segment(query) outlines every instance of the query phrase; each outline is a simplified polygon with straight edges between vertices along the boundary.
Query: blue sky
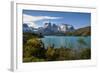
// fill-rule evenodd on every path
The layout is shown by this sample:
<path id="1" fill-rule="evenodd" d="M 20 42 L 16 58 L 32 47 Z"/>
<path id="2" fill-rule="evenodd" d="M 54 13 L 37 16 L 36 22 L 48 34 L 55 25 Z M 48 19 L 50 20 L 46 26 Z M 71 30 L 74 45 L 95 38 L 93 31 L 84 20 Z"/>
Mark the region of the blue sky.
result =
<path id="1" fill-rule="evenodd" d="M 45 22 L 49 22 L 54 23 L 58 25 L 63 24 L 68 24 L 73 25 L 76 29 L 79 28 L 89 26 L 91 25 L 91 13 L 86 13 L 72 12 L 65 12 L 51 11 L 44 11 L 30 10 L 23 10 L 23 23 L 27 23 L 31 26 L 36 27 L 41 27 L 45 24 L 42 24 Z"/>

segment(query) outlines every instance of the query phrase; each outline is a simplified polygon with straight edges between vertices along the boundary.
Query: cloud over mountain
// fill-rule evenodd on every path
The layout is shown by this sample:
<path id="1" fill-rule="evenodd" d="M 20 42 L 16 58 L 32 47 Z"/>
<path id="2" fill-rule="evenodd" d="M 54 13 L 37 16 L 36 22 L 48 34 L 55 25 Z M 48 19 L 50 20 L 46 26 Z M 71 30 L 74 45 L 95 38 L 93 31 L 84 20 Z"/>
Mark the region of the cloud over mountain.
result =
<path id="1" fill-rule="evenodd" d="M 23 14 L 23 23 L 26 23 L 30 26 L 34 26 L 32 27 L 36 26 L 35 21 L 38 21 L 46 19 L 62 19 L 62 17 L 58 17 L 46 16 L 33 16 L 25 14 Z"/>

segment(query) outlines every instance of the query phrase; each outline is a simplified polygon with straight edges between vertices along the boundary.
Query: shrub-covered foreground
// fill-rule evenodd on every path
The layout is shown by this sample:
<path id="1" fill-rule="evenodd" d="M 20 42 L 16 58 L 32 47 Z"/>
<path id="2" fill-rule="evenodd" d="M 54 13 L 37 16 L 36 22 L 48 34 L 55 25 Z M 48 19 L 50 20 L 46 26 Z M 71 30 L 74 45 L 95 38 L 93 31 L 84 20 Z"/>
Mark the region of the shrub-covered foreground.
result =
<path id="1" fill-rule="evenodd" d="M 35 35 L 35 34 L 33 35 L 27 34 L 29 35 L 24 35 L 24 37 L 23 42 L 24 40 L 23 47 L 23 62 L 35 62 L 50 61 L 56 61 L 71 60 L 75 60 L 90 59 L 91 57 L 91 49 L 89 48 L 81 48 L 78 50 L 74 50 L 70 48 L 62 48 L 64 47 L 58 48 L 54 48 L 54 46 L 47 46 L 49 47 L 45 49 L 44 45 L 40 39 L 40 38 L 41 37 Z M 79 40 L 78 40 L 81 44 L 82 46 L 82 42 L 84 46 L 85 44 L 85 42 L 81 39 Z M 36 36 L 34 38 L 34 35 Z"/>

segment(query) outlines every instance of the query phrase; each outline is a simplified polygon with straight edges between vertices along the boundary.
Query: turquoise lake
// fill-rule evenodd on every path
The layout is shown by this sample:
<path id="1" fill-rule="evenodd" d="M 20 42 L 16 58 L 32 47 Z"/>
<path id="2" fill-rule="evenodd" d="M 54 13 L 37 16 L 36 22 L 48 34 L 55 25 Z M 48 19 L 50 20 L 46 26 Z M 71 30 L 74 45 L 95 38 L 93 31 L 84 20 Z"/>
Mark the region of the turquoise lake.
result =
<path id="1" fill-rule="evenodd" d="M 54 46 L 54 48 L 62 48 L 60 47 L 67 48 L 75 49 L 84 48 L 91 48 L 91 37 L 89 36 L 85 37 L 81 36 L 44 36 L 44 38 L 41 38 L 41 39 L 44 44 L 45 48 L 49 47 L 50 46 Z M 83 42 L 83 44 L 79 42 L 80 38 Z M 85 44 L 84 45 L 84 43 L 85 43 Z"/>

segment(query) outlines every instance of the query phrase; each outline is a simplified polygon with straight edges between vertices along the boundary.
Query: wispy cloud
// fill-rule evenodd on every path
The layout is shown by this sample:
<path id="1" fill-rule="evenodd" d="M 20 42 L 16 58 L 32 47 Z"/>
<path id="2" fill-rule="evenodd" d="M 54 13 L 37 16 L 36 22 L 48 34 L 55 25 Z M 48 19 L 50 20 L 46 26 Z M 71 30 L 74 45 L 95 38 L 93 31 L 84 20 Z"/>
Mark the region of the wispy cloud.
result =
<path id="1" fill-rule="evenodd" d="M 62 17 L 58 17 L 48 16 L 33 16 L 25 14 L 23 14 L 23 23 L 28 23 L 29 25 L 34 27 L 36 24 L 33 22 L 38 21 L 46 19 L 62 19 Z"/>

